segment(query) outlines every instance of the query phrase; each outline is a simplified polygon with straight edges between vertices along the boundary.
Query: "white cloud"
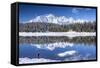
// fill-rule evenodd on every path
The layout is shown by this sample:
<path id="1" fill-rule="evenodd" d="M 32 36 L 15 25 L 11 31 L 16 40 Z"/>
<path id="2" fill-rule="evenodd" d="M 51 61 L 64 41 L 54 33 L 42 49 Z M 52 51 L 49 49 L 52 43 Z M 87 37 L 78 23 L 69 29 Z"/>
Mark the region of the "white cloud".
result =
<path id="1" fill-rule="evenodd" d="M 88 11 L 93 9 L 90 8 L 73 8 L 72 11 L 72 13 L 77 13 L 81 10 L 85 10 Z"/>
<path id="2" fill-rule="evenodd" d="M 23 64 L 34 63 L 39 63 L 52 62 L 59 62 L 61 60 L 54 60 L 42 58 L 31 58 L 33 59 L 26 57 L 24 58 L 19 58 L 19 64 Z"/>
<path id="3" fill-rule="evenodd" d="M 72 51 L 66 51 L 62 53 L 59 53 L 58 56 L 61 57 L 70 56 L 72 56 L 78 53 L 74 50 L 70 50 Z"/>
<path id="4" fill-rule="evenodd" d="M 72 10 L 72 14 L 73 13 L 77 14 L 80 10 L 84 10 L 88 11 L 93 9 L 89 8 L 73 8 Z"/>
<path id="5" fill-rule="evenodd" d="M 76 13 L 75 14 L 79 12 L 77 8 L 73 8 L 72 11 L 72 13 Z"/>
<path id="6" fill-rule="evenodd" d="M 90 8 L 85 8 L 85 10 L 93 10 Z"/>

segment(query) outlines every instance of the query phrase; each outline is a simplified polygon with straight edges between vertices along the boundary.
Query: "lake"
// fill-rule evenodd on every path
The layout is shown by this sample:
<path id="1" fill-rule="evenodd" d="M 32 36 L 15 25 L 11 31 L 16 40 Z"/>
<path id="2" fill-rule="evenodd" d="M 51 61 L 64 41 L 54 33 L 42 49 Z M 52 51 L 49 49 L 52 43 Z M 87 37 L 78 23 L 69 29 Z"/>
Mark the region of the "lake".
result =
<path id="1" fill-rule="evenodd" d="M 29 32 L 19 32 L 19 64 L 35 63 L 39 63 L 54 62 L 72 61 L 89 60 L 96 60 L 96 33 L 94 32 L 77 32 L 74 31 L 70 32 L 44 32 L 46 33 L 42 32 L 33 32 L 35 33 Z"/>
<path id="2" fill-rule="evenodd" d="M 74 43 L 62 42 L 58 43 L 60 42 L 56 43 L 58 42 L 54 43 L 52 43 L 46 44 L 48 43 L 44 44 L 33 44 L 23 43 L 19 45 L 19 63 L 21 64 L 25 63 L 23 64 L 28 63 L 36 63 L 55 62 L 70 61 L 86 60 L 95 60 L 96 58 L 96 44 L 91 43 L 93 44 L 78 43 Z"/>

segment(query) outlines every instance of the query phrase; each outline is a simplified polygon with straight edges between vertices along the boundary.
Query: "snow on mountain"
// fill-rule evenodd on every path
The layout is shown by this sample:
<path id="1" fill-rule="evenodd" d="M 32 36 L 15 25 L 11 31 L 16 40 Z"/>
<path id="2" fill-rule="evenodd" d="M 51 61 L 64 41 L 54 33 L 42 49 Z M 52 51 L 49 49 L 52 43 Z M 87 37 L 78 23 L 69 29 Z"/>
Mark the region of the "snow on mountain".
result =
<path id="1" fill-rule="evenodd" d="M 49 23 L 62 24 L 68 24 L 75 23 L 79 23 L 90 22 L 88 20 L 78 19 L 74 19 L 73 17 L 69 17 L 69 18 L 65 16 L 56 16 L 52 14 L 47 14 L 43 15 L 37 16 L 35 18 L 28 21 L 29 22 L 38 22 L 45 23 Z"/>
<path id="2" fill-rule="evenodd" d="M 31 46 L 34 46 L 40 49 L 44 49 L 53 51 L 54 49 L 59 48 L 72 47 L 73 45 L 73 43 L 65 42 L 54 42 L 56 43 L 44 44 L 31 44 Z"/>
<path id="3" fill-rule="evenodd" d="M 57 17 L 56 17 L 52 14 L 45 14 L 47 15 L 42 15 L 38 16 L 28 22 L 39 22 L 52 23 L 58 23 L 57 19 L 58 21 Z"/>

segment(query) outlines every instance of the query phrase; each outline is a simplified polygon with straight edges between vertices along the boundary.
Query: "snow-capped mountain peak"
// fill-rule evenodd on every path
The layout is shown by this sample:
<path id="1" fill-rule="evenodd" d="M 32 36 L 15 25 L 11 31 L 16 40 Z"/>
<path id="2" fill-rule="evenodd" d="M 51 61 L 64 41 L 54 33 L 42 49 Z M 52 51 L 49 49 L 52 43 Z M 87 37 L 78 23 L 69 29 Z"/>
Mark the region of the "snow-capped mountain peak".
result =
<path id="1" fill-rule="evenodd" d="M 44 16 L 48 17 L 55 17 L 55 15 L 51 14 L 48 14 Z"/>
<path id="2" fill-rule="evenodd" d="M 38 16 L 37 16 L 33 19 L 29 20 L 29 22 L 34 22 L 32 23 L 38 22 L 45 23 L 49 23 L 62 24 L 67 24 L 76 23 L 80 23 L 87 22 L 87 20 L 77 19 L 76 21 L 73 17 L 69 17 L 69 18 L 65 16 L 56 16 L 53 14 L 46 14 Z"/>

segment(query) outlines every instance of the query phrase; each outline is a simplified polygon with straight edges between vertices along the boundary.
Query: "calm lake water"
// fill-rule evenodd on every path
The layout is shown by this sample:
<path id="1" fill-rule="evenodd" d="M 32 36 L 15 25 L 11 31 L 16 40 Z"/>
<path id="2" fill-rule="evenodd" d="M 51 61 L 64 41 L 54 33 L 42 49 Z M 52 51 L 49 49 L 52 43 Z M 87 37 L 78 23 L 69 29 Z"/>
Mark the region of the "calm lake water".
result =
<path id="1" fill-rule="evenodd" d="M 96 44 L 91 44 L 77 43 L 72 44 L 72 46 L 66 46 L 69 45 L 71 44 L 64 44 L 64 46 L 60 44 L 60 47 L 56 47 L 55 45 L 50 46 L 54 49 L 50 49 L 50 47 L 48 47 L 48 44 L 40 44 L 43 46 L 39 47 L 37 47 L 41 45 L 37 44 L 30 44 L 22 43 L 24 44 L 20 44 L 19 47 L 19 58 L 25 58 L 26 57 L 32 59 L 37 58 L 41 58 L 53 60 L 64 61 L 70 61 L 85 60 L 95 60 L 96 58 Z M 34 60 L 33 62 L 35 62 Z"/>

